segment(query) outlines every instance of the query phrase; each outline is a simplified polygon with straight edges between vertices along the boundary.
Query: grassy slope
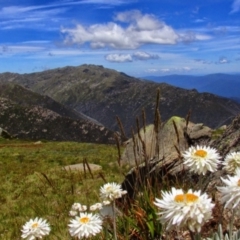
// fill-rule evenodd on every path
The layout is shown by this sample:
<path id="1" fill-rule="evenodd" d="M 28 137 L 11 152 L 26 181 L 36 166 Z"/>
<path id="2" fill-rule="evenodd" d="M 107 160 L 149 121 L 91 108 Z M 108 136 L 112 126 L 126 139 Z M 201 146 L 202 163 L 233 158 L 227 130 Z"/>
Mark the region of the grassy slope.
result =
<path id="1" fill-rule="evenodd" d="M 20 231 L 22 225 L 31 218 L 36 216 L 46 218 L 51 223 L 52 231 L 50 235 L 51 239 L 69 239 L 67 227 L 69 219 L 68 213 L 73 202 L 80 202 L 87 205 L 94 203 L 98 200 L 99 187 L 104 184 L 103 179 L 99 176 L 99 172 L 94 174 L 94 179 L 88 172 L 85 177 L 82 172 L 68 172 L 62 169 L 62 167 L 71 164 L 81 163 L 85 157 L 89 161 L 87 162 L 102 165 L 102 172 L 107 181 L 121 182 L 123 179 L 120 169 L 116 164 L 117 154 L 117 149 L 115 146 L 68 142 L 45 142 L 39 145 L 31 142 L 9 141 L 0 139 L 0 179 L 1 183 L 0 188 L 0 239 L 5 240 L 14 239 L 20 239 L 21 232 Z"/>

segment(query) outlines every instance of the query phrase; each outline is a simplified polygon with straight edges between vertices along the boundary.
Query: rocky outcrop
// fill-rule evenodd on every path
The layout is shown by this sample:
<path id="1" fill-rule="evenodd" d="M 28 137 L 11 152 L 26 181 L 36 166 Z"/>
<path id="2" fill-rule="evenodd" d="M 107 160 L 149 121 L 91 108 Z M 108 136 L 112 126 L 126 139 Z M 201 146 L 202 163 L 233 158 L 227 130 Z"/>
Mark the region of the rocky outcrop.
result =
<path id="1" fill-rule="evenodd" d="M 151 126 L 147 130 L 145 135 L 142 129 L 140 133 L 140 138 L 136 135 L 134 140 L 128 140 L 127 145 L 122 156 L 122 163 L 128 164 L 132 166 L 132 168 L 126 176 L 122 184 L 124 189 L 127 189 L 130 197 L 134 197 L 139 188 L 151 178 L 151 182 L 158 181 L 162 182 L 165 177 L 176 180 L 180 182 L 189 182 L 193 183 L 198 180 L 198 176 L 185 171 L 181 159 L 181 153 L 191 146 L 194 145 L 205 145 L 216 148 L 221 155 L 223 160 L 228 152 L 240 151 L 240 114 L 232 121 L 231 125 L 214 130 L 202 124 L 195 124 L 191 122 L 187 123 L 186 120 L 178 117 L 173 117 L 164 124 L 159 132 L 158 145 L 156 143 L 156 134 Z M 212 174 L 206 176 L 204 185 L 209 191 L 215 189 L 215 186 L 220 184 L 219 176 L 224 176 L 225 173 L 220 166 L 218 171 Z M 140 139 L 145 139 L 146 145 L 142 140 Z M 150 148 L 152 153 L 148 155 Z M 148 137 L 150 133 L 150 139 Z"/>
<path id="2" fill-rule="evenodd" d="M 156 133 L 154 124 L 148 126 L 144 129 L 141 129 L 139 133 L 134 136 L 134 139 L 132 138 L 125 142 L 126 146 L 121 159 L 123 164 L 129 164 L 130 166 L 134 166 L 142 163 L 146 160 L 152 159 L 156 157 L 159 159 L 164 159 L 164 164 L 168 164 L 173 161 L 179 158 L 179 152 L 183 151 L 191 145 L 195 143 L 199 143 L 207 140 L 211 138 L 213 130 L 210 128 L 202 124 L 196 124 L 192 122 L 188 122 L 183 118 L 175 116 L 169 119 L 161 128 L 158 134 Z"/>

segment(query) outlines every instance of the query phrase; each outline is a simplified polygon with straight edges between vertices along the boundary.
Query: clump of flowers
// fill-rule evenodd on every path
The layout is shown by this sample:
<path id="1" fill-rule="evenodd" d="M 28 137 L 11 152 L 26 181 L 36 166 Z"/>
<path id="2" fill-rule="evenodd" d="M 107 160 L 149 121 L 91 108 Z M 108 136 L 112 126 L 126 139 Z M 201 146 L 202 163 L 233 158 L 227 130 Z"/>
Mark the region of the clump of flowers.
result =
<path id="1" fill-rule="evenodd" d="M 223 163 L 224 166 L 223 169 L 226 170 L 228 174 L 234 174 L 237 168 L 240 168 L 240 152 L 234 152 L 227 154 L 227 155 L 224 160 Z"/>
<path id="2" fill-rule="evenodd" d="M 79 239 L 88 238 L 97 234 L 102 230 L 102 221 L 99 215 L 90 213 L 84 213 L 82 212 L 78 215 L 80 216 L 75 216 L 75 218 L 70 220 L 69 228 L 69 232 L 72 237 L 76 237 Z"/>
<path id="3" fill-rule="evenodd" d="M 71 208 L 70 212 L 69 213 L 70 216 L 76 216 L 80 213 L 78 212 L 85 212 L 87 210 L 87 206 L 85 205 L 83 205 L 79 203 L 74 203 Z"/>
<path id="4" fill-rule="evenodd" d="M 113 182 L 114 183 L 107 183 L 103 185 L 100 189 L 100 196 L 103 200 L 104 201 L 111 201 L 109 202 L 116 200 L 114 199 L 120 198 L 125 194 L 128 192 L 124 190 L 122 190 L 121 185 Z"/>
<path id="5" fill-rule="evenodd" d="M 36 217 L 35 219 L 31 219 L 27 222 L 23 226 L 21 230 L 22 234 L 21 236 L 22 238 L 26 238 L 29 240 L 33 240 L 38 238 L 43 239 L 41 238 L 49 234 L 51 229 L 50 228 L 50 227 L 46 220 L 45 220 L 41 218 Z"/>
<path id="6" fill-rule="evenodd" d="M 195 146 L 197 147 L 192 146 L 186 151 L 182 154 L 183 158 L 183 163 L 189 168 L 191 172 L 204 175 L 208 172 L 206 171 L 214 172 L 216 171 L 219 163 L 220 155 L 218 154 L 216 149 L 208 147 L 209 146 Z"/>
<path id="7" fill-rule="evenodd" d="M 100 203 L 96 203 L 92 205 L 89 207 L 90 212 L 91 211 L 95 211 L 100 210 L 102 209 L 104 204 Z"/>
<path id="8" fill-rule="evenodd" d="M 163 224 L 167 223 L 167 230 L 177 227 L 181 228 L 186 226 L 190 231 L 195 232 L 200 232 L 202 226 L 206 222 L 211 218 L 214 205 L 211 200 L 206 193 L 203 194 L 199 191 L 192 191 L 191 189 L 186 193 L 181 189 L 176 189 L 173 187 L 170 192 L 162 191 L 162 199 L 156 198 L 154 203 L 161 211 L 157 214 L 160 216 L 160 220 Z"/>
<path id="9" fill-rule="evenodd" d="M 240 169 L 238 168 L 237 168 L 234 176 L 227 175 L 227 178 L 225 179 L 221 178 L 222 182 L 226 185 L 222 187 L 217 187 L 218 190 L 221 194 L 221 203 L 225 205 L 224 207 L 227 208 L 233 209 L 237 209 L 239 205 L 240 201 Z"/>
<path id="10" fill-rule="evenodd" d="M 108 200 L 103 200 L 102 204 L 103 206 L 110 205 L 112 203 Z"/>

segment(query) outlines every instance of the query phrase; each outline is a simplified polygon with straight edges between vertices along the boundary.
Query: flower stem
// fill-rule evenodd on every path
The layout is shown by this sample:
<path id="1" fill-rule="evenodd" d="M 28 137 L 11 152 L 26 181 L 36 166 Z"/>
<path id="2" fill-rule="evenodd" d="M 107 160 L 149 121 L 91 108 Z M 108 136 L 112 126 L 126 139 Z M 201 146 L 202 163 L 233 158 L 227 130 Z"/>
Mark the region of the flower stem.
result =
<path id="1" fill-rule="evenodd" d="M 189 231 L 191 239 L 191 240 L 195 240 L 194 234 L 190 229 Z"/>
<path id="2" fill-rule="evenodd" d="M 195 233 L 190 230 L 189 231 L 191 239 L 192 240 L 201 240 L 201 235 L 199 233 Z"/>
<path id="3" fill-rule="evenodd" d="M 116 216 L 115 205 L 115 201 L 113 201 L 112 204 L 113 219 L 113 226 L 114 236 L 114 240 L 117 240 L 117 236 L 116 223 Z"/>

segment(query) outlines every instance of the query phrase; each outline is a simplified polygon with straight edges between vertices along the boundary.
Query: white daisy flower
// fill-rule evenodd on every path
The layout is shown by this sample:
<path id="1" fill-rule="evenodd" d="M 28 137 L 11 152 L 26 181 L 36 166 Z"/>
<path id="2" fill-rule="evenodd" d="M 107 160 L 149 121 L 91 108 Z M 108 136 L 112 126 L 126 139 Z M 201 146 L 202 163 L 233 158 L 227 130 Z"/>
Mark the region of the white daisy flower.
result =
<path id="1" fill-rule="evenodd" d="M 108 183 L 103 185 L 100 189 L 100 194 L 101 198 L 105 201 L 113 201 L 115 199 L 123 197 L 121 196 L 127 193 L 127 191 L 123 190 L 122 191 L 121 185 L 113 182 L 114 183 Z"/>
<path id="2" fill-rule="evenodd" d="M 227 155 L 224 160 L 223 165 L 224 165 L 223 169 L 224 169 L 230 174 L 234 174 L 236 169 L 239 168 L 240 168 L 240 152 L 234 152 L 227 154 Z"/>
<path id="3" fill-rule="evenodd" d="M 73 216 L 71 217 L 76 216 L 78 215 L 78 211 L 74 211 L 73 210 L 69 211 L 69 216 Z"/>
<path id="4" fill-rule="evenodd" d="M 162 191 L 162 195 L 163 199 L 156 198 L 154 203 L 161 211 L 157 214 L 160 215 L 160 220 L 163 224 L 167 223 L 167 230 L 177 227 L 187 227 L 193 232 L 200 232 L 202 226 L 206 222 L 211 218 L 212 212 L 214 205 L 209 198 L 206 193 L 201 195 L 200 191 L 194 191 L 194 193 L 191 189 L 185 194 L 182 189 L 178 189 L 172 188 L 170 192 L 166 192 Z"/>
<path id="5" fill-rule="evenodd" d="M 94 236 L 99 233 L 102 229 L 102 221 L 98 215 L 90 213 L 82 213 L 81 211 L 80 216 L 76 216 L 74 219 L 70 220 L 69 229 L 70 235 L 73 237 L 77 237 L 78 239 L 87 238 L 93 236 Z"/>
<path id="6" fill-rule="evenodd" d="M 74 203 L 71 208 L 73 210 L 78 211 L 78 210 L 81 206 L 81 204 L 79 203 Z"/>
<path id="7" fill-rule="evenodd" d="M 91 205 L 89 209 L 90 211 L 94 211 L 102 209 L 103 205 L 102 203 L 98 203 Z"/>
<path id="8" fill-rule="evenodd" d="M 81 206 L 78 210 L 81 212 L 83 212 L 87 210 L 87 206 L 85 205 L 81 205 Z"/>
<path id="9" fill-rule="evenodd" d="M 221 194 L 221 203 L 224 204 L 225 204 L 225 208 L 237 209 L 239 207 L 240 199 L 240 169 L 238 168 L 237 168 L 234 176 L 227 175 L 227 179 L 225 179 L 221 178 L 222 182 L 227 186 L 219 187 L 217 187 L 218 190 Z"/>
<path id="10" fill-rule="evenodd" d="M 207 171 L 213 172 L 217 170 L 218 164 L 220 163 L 219 158 L 220 160 L 220 155 L 217 153 L 216 149 L 205 146 L 195 146 L 197 147 L 192 146 L 186 151 L 182 154 L 183 158 L 183 162 L 190 170 L 192 172 L 196 173 L 200 175 L 201 174 L 205 175 Z"/>
<path id="11" fill-rule="evenodd" d="M 42 238 L 42 237 L 48 235 L 50 231 L 51 230 L 49 225 L 46 220 L 45 220 L 41 218 L 36 217 L 35 219 L 31 219 L 27 222 L 23 226 L 21 231 L 22 233 L 21 237 L 23 238 L 27 238 L 27 240 L 33 240 L 37 238 L 43 239 Z"/>

